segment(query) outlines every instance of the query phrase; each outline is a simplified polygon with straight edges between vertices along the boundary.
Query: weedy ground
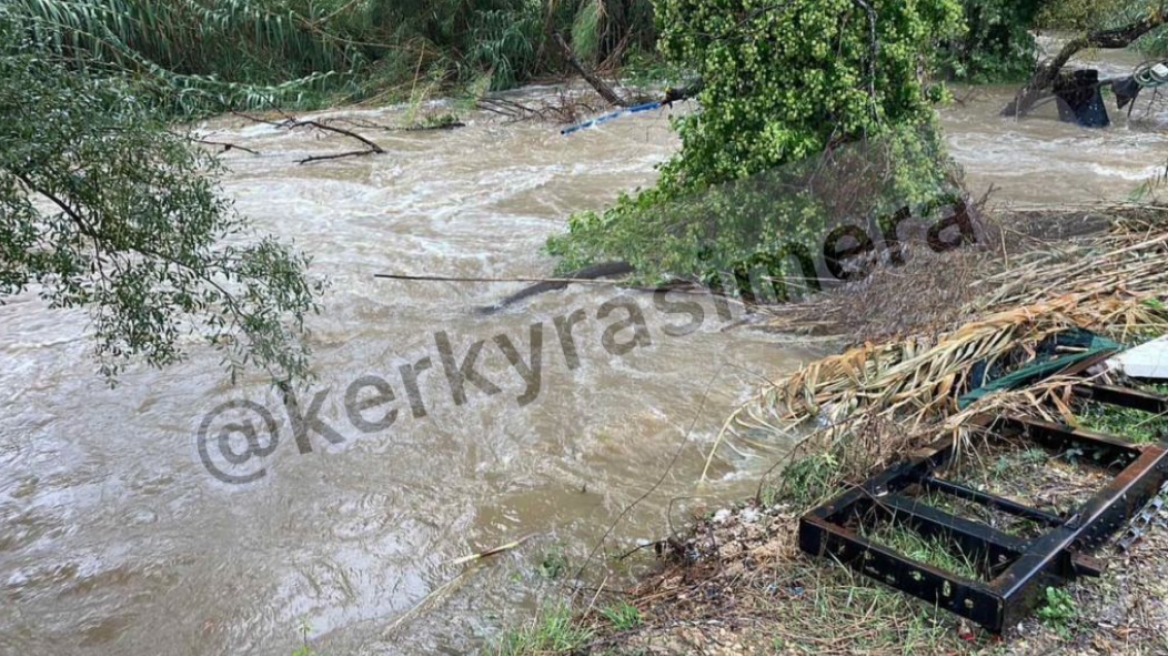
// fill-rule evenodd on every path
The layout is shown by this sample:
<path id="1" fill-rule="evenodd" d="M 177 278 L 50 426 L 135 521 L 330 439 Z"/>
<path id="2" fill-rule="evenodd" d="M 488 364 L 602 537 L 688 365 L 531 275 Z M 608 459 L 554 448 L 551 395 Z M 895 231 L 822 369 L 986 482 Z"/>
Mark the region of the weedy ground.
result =
<path id="1" fill-rule="evenodd" d="M 1109 569 L 1100 579 L 1082 579 L 1064 588 L 1050 588 L 1032 617 L 996 637 L 957 617 L 855 573 L 831 561 L 810 558 L 797 550 L 797 519 L 806 507 L 783 501 L 769 507 L 751 503 L 697 522 L 688 538 L 669 544 L 659 571 L 641 582 L 629 595 L 614 595 L 584 612 L 552 609 L 500 640 L 490 652 L 500 656 L 531 656 L 561 654 L 598 654 L 630 656 L 772 654 L 991 654 L 1010 656 L 1049 654 L 1168 654 L 1168 532 L 1156 528 L 1124 555 L 1105 546 Z M 940 541 L 924 539 L 907 528 L 892 526 L 870 533 L 911 558 L 976 578 L 977 564 Z"/>
<path id="2" fill-rule="evenodd" d="M 660 569 L 626 594 L 599 595 L 584 609 L 553 608 L 497 640 L 491 652 L 497 656 L 600 654 L 612 656 L 846 654 L 892 655 L 941 654 L 1023 656 L 1046 654 L 1099 655 L 1168 655 L 1168 530 L 1153 529 L 1127 552 L 1119 553 L 1112 543 L 1100 548 L 1109 568 L 1102 577 L 1046 589 L 1032 617 L 998 637 L 926 603 L 856 574 L 830 560 L 809 558 L 797 548 L 798 517 L 840 489 L 832 474 L 840 460 L 820 454 L 794 463 L 755 501 L 699 518 L 686 537 L 662 543 Z M 1091 461 L 1022 444 L 988 444 L 966 453 L 945 475 L 1031 505 L 1066 514 L 1105 481 Z M 860 525 L 862 534 L 919 561 L 973 579 L 982 579 L 983 567 L 944 540 L 925 538 L 900 523 Z M 917 490 L 912 493 L 921 502 L 1028 538 L 1044 531 L 1040 525 L 946 495 Z M 1113 429 L 1134 426 L 1113 418 Z"/>
<path id="3" fill-rule="evenodd" d="M 948 477 L 958 483 L 1058 515 L 1068 516 L 1106 484 L 1109 475 L 1106 470 L 1095 466 L 1088 455 L 1075 452 L 1054 453 L 1027 445 L 993 444 L 977 450 L 949 472 Z"/>
<path id="4" fill-rule="evenodd" d="M 843 434 L 804 444 L 752 502 L 697 519 L 689 533 L 660 543 L 658 570 L 627 592 L 601 595 L 572 610 L 551 610 L 502 638 L 493 649 L 500 656 L 533 656 L 549 654 L 667 655 L 802 654 L 997 654 L 1008 656 L 1047 654 L 1168 654 L 1168 530 L 1153 528 L 1127 552 L 1120 553 L 1112 541 L 1095 552 L 1109 565 L 1103 576 L 1044 590 L 1042 601 L 1031 617 L 997 637 L 935 607 L 856 574 L 831 560 L 809 558 L 797 546 L 798 518 L 811 507 L 894 462 L 923 444 L 877 405 Z M 1160 307 L 1124 297 L 1136 283 L 1160 302 L 1159 284 L 1141 273 L 1138 284 L 1130 270 L 1162 271 L 1163 243 L 1129 233 L 1133 249 L 1101 248 L 1048 264 L 1023 264 L 1020 273 L 971 293 L 996 255 L 956 253 L 957 284 L 933 284 L 940 262 L 872 276 L 861 288 L 846 290 L 828 300 L 778 312 L 771 326 L 783 330 L 808 318 L 840 317 L 843 327 L 866 341 L 897 340 L 903 335 L 934 336 L 981 319 L 969 298 L 989 293 L 982 307 L 999 309 L 1004 300 L 1031 308 L 1049 301 L 1042 290 L 1055 288 L 1069 294 L 1079 282 L 1093 290 L 1092 326 L 1167 325 Z M 1018 443 L 970 439 L 959 462 L 943 474 L 953 480 L 1066 516 L 1103 485 L 1108 474 L 1080 452 L 1053 453 Z M 1018 393 L 1038 403 L 1051 404 L 1047 417 L 1144 443 L 1160 438 L 1167 419 L 1102 406 L 1058 404 L 1057 387 Z M 961 372 L 966 365 L 946 350 L 942 364 L 920 361 L 921 348 L 858 351 L 855 362 L 884 357 L 911 359 L 914 369 L 901 377 L 885 376 L 878 361 L 866 381 L 869 398 L 905 398 L 914 394 L 933 404 L 911 381 L 932 371 Z M 917 560 L 977 579 L 982 567 L 945 541 L 925 539 L 901 524 L 861 527 L 866 534 Z M 1042 533 L 1043 527 L 946 496 L 914 490 L 920 501 L 1027 538 Z M 814 398 L 819 408 L 837 398 L 849 400 L 847 355 L 801 379 L 805 394 L 786 395 L 786 401 Z M 994 340 L 1019 339 L 1026 320 L 998 313 L 996 321 L 1012 332 L 989 335 L 984 351 L 999 359 L 1005 353 Z M 911 305 L 916 294 L 894 293 L 908 286 L 937 291 L 912 307 L 872 301 L 899 297 Z M 1011 412 L 1032 402 L 1007 395 L 995 408 Z M 1049 226 L 1095 225 L 1095 217 L 1083 216 L 1078 223 L 1056 216 Z M 1162 213 L 1148 225 L 1168 235 L 1168 215 Z M 1121 280 L 1118 301 L 1108 306 L 1100 300 L 1113 297 Z M 935 312 L 937 297 L 952 302 Z M 940 382 L 937 388 L 949 392 L 953 382 Z M 1090 262 L 1089 274 L 1074 262 Z"/>
<path id="5" fill-rule="evenodd" d="M 1092 402 L 1084 405 L 1077 414 L 1081 427 L 1092 431 L 1121 436 L 1137 444 L 1146 444 L 1168 439 L 1168 415 L 1161 415 Z M 1145 385 L 1147 391 L 1162 394 L 1168 394 L 1168 384 Z"/>

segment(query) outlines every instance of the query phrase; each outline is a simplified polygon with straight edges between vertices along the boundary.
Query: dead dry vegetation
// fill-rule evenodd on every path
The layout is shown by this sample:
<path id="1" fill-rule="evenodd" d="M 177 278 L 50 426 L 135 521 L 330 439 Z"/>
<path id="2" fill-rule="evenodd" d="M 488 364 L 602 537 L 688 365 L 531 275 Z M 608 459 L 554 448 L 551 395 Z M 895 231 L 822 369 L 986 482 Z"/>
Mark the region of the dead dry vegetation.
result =
<path id="1" fill-rule="evenodd" d="M 808 559 L 796 547 L 798 516 L 816 504 L 944 436 L 954 435 L 961 454 L 948 474 L 1025 503 L 1065 514 L 1102 485 L 1104 475 L 1069 455 L 1021 447 L 972 428 L 968 419 L 984 412 L 1006 411 L 1117 432 L 1139 429 L 1144 442 L 1168 436 L 1148 427 L 1161 419 L 1105 412 L 1072 399 L 1069 379 L 1053 378 L 1018 391 L 998 393 L 961 409 L 955 399 L 973 386 L 971 372 L 975 364 L 1007 371 L 1036 361 L 1048 337 L 1078 327 L 1129 345 L 1168 331 L 1168 208 L 1146 207 L 1012 216 L 991 231 L 1000 247 L 920 255 L 901 268 L 878 270 L 863 283 L 772 313 L 768 327 L 783 331 L 815 321 L 815 332 L 851 335 L 852 347 L 766 386 L 728 422 L 709 457 L 715 471 L 723 448 L 762 440 L 793 441 L 798 445 L 764 477 L 754 500 L 700 519 L 685 538 L 673 538 L 659 545 L 659 570 L 617 601 L 634 620 L 616 626 L 595 599 L 575 616 L 576 639 L 562 648 L 503 653 L 702 654 L 1050 654 L 1167 654 L 1168 646 L 1168 536 L 1158 528 L 1122 555 L 1110 543 L 1101 549 L 1111 564 L 1104 576 L 1053 590 L 1033 617 L 998 637 L 826 560 Z M 931 542 L 894 525 L 867 529 L 870 536 L 918 560 L 975 576 L 979 567 L 949 545 Z M 1037 529 L 1015 519 L 984 514 L 971 517 L 1022 536 Z M 953 504 L 945 508 L 960 515 L 980 511 Z"/>

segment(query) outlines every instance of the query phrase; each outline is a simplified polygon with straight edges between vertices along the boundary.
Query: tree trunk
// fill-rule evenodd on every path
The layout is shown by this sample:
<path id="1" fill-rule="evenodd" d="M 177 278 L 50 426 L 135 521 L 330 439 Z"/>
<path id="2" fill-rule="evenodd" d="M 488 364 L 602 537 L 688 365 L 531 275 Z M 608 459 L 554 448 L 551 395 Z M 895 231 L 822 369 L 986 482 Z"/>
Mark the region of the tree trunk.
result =
<path id="1" fill-rule="evenodd" d="M 570 66 L 578 72 L 598 93 L 603 99 L 611 105 L 619 107 L 628 107 L 629 103 L 617 95 L 615 91 L 596 75 L 584 67 L 559 32 L 556 32 L 553 37 L 562 54 Z"/>
<path id="2" fill-rule="evenodd" d="M 1026 114 L 1052 85 L 1059 75 L 1063 67 L 1080 51 L 1089 48 L 1121 49 L 1126 47 L 1144 35 L 1168 21 L 1168 16 L 1162 7 L 1155 14 L 1133 24 L 1114 29 L 1094 31 L 1073 40 L 1065 45 L 1055 58 L 1040 66 L 1028 84 L 1018 92 L 1014 100 L 1001 113 L 1005 116 L 1021 116 Z"/>

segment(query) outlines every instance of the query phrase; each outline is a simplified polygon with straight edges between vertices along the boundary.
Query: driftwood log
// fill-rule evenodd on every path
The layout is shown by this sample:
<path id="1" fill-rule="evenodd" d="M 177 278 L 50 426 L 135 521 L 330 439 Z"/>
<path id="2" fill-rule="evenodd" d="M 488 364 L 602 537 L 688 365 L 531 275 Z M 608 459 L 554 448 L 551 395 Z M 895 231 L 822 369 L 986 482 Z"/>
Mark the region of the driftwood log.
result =
<path id="1" fill-rule="evenodd" d="M 1001 113 L 1005 116 L 1022 116 L 1029 112 L 1043 98 L 1058 79 L 1063 67 L 1080 51 L 1091 48 L 1116 49 L 1125 48 L 1144 35 L 1168 22 L 1168 14 L 1163 3 L 1156 13 L 1132 24 L 1118 28 L 1092 31 L 1067 43 L 1054 58 L 1040 65 L 1031 80 L 1016 94 L 1015 98 Z"/>

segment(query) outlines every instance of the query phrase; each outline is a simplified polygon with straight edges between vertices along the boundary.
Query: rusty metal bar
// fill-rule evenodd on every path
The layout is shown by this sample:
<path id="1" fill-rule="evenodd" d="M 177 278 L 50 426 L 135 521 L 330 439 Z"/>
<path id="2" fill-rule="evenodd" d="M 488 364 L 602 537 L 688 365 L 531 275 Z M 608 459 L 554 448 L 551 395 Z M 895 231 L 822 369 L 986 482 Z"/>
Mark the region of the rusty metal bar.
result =
<path id="1" fill-rule="evenodd" d="M 934 477 L 933 472 L 947 464 L 953 453 L 953 441 L 944 439 L 923 455 L 893 467 L 806 514 L 800 521 L 799 546 L 809 554 L 831 557 L 868 576 L 999 632 L 1023 618 L 1040 600 L 1045 586 L 1060 584 L 1077 576 L 1099 576 L 1106 564 L 1088 554 L 1137 513 L 1168 478 L 1168 446 L 1136 446 L 1118 438 L 1026 418 L 1003 417 L 986 423 L 1002 434 L 1026 439 L 1060 454 L 1076 448 L 1084 452 L 1084 460 L 1116 473 L 1112 480 L 1067 519 L 1002 498 Z M 870 518 L 875 510 L 879 519 L 901 522 L 921 534 L 946 539 L 967 553 L 984 558 L 989 582 L 970 580 L 913 560 L 867 540 L 848 527 Z M 952 515 L 905 495 L 909 487 L 918 485 L 1046 524 L 1051 530 L 1036 539 L 1023 540 L 974 521 Z M 1153 395 L 1124 391 L 1120 388 L 1084 384 L 1086 391 L 1076 391 L 1080 396 L 1130 406 L 1151 407 Z M 1160 396 L 1155 403 L 1168 402 Z"/>
<path id="2" fill-rule="evenodd" d="M 944 493 L 996 509 L 1009 514 L 1038 522 L 1051 526 L 1057 526 L 1063 522 L 1063 518 L 1045 511 L 1020 504 L 1008 499 L 976 490 L 960 484 L 931 476 L 927 476 L 920 481 L 926 488 Z"/>
<path id="3" fill-rule="evenodd" d="M 983 625 L 993 626 L 1002 614 L 1005 601 L 979 584 L 907 558 L 881 545 L 870 542 L 846 529 L 809 514 L 801 519 L 799 539 L 801 549 L 806 553 L 834 559 L 874 579 Z"/>
<path id="4" fill-rule="evenodd" d="M 1117 459 L 1126 459 L 1129 463 L 1138 457 L 1140 448 L 1118 437 L 1095 432 L 1072 428 L 1031 418 L 1006 418 L 1000 419 L 996 426 L 997 430 L 1013 434 L 1024 434 L 1037 443 L 1059 453 L 1078 448 L 1086 453 L 1101 452 L 1109 454 L 1113 462 Z"/>
<path id="5" fill-rule="evenodd" d="M 1116 386 L 1093 383 L 1084 383 L 1073 388 L 1074 393 L 1078 396 L 1106 404 L 1138 410 L 1154 414 L 1168 414 L 1168 397 L 1153 393 Z"/>

